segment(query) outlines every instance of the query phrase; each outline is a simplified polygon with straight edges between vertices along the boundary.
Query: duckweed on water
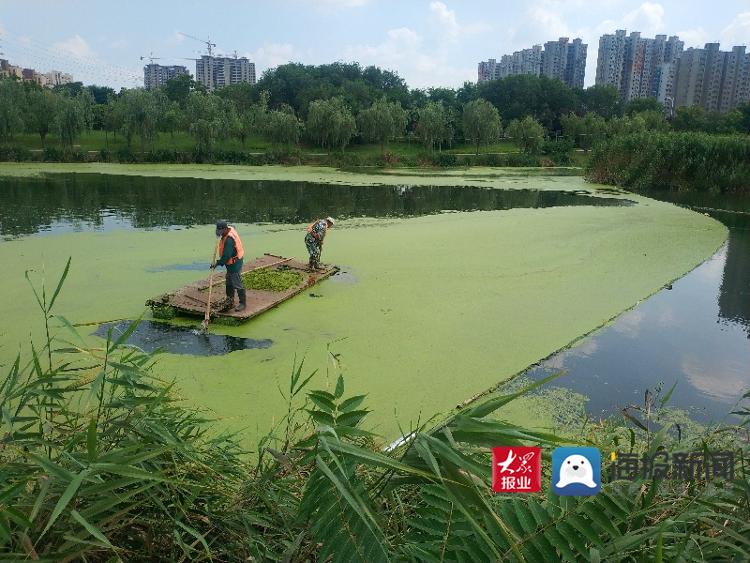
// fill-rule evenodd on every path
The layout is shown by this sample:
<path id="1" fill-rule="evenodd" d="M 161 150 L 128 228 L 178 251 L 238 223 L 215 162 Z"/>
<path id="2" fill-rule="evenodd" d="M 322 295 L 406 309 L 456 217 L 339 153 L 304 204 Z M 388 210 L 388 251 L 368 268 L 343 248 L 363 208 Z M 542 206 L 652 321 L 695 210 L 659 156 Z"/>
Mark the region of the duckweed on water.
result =
<path id="1" fill-rule="evenodd" d="M 272 291 L 278 292 L 285 291 L 299 285 L 303 281 L 303 276 L 299 272 L 281 269 L 266 269 L 253 270 L 242 275 L 243 286 L 248 289 Z"/>
<path id="2" fill-rule="evenodd" d="M 278 392 L 278 383 L 287 380 L 291 358 L 305 356 L 307 366 L 328 366 L 331 345 L 354 393 L 367 394 L 374 411 L 367 419 L 368 428 L 390 438 L 400 437 L 400 428 L 453 408 L 459 402 L 494 386 L 585 334 L 698 264 L 726 240 L 726 229 L 711 219 L 672 205 L 629 195 L 640 204 L 622 207 L 564 207 L 431 215 L 407 219 L 360 219 L 341 221 L 326 246 L 326 261 L 344 264 L 356 275 L 357 283 L 325 282 L 314 290 L 326 298 L 295 298 L 239 327 L 221 327 L 212 319 L 210 333 L 274 341 L 273 348 L 244 350 L 223 356 L 163 355 L 154 372 L 166 380 L 175 380 L 180 397 L 216 415 L 228 431 L 241 432 L 244 445 L 252 449 L 260 436 L 288 411 Z M 170 269 L 155 274 L 146 271 L 165 265 L 164 248 L 170 248 L 169 263 L 188 264 L 204 257 L 212 242 L 213 227 L 177 230 L 119 230 L 22 237 L 0 245 L 0 285 L 3 289 L 0 365 L 11 366 L 20 343 L 43 339 L 43 332 L 33 332 L 28 313 L 36 304 L 24 281 L 24 270 L 61 271 L 68 256 L 74 257 L 67 288 L 56 306 L 75 313 L 70 322 L 142 316 L 144 299 L 196 281 L 204 275 L 195 271 Z M 247 255 L 263 252 L 307 258 L 301 236 L 308 223 L 283 226 L 237 223 L 243 240 L 252 241 Z M 594 189 L 580 178 L 513 179 L 515 188 Z M 321 389 L 330 384 L 323 369 L 310 382 Z M 97 256 L 96 276 L 81 266 Z M 459 178 L 435 176 L 435 182 L 457 185 Z M 531 409 L 520 409 L 518 415 L 535 422 Z M 371 184 L 388 176 L 370 177 Z"/>

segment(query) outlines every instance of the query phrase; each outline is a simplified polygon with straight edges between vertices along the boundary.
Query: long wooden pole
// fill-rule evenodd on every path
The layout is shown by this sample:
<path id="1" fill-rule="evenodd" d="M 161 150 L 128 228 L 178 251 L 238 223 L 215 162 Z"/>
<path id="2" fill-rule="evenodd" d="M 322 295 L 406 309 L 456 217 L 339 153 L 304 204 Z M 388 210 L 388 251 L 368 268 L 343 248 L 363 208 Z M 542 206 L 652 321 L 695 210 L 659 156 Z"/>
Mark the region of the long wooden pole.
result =
<path id="1" fill-rule="evenodd" d="M 210 320 L 211 301 L 212 291 L 213 284 L 212 283 L 213 274 L 215 270 L 215 267 L 210 269 L 209 280 L 208 297 L 204 319 L 202 323 L 202 328 L 205 333 L 207 331 Z M 218 236 L 214 249 L 211 265 L 215 264 L 217 256 L 220 239 Z"/>

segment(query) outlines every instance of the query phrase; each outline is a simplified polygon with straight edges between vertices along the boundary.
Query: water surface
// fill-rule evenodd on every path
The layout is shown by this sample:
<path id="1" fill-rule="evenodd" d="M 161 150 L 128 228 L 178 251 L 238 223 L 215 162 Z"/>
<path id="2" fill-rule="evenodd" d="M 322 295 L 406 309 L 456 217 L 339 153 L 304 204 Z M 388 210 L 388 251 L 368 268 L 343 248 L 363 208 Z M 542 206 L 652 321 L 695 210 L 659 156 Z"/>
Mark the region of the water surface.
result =
<path id="1" fill-rule="evenodd" d="M 596 332 L 575 346 L 551 357 L 526 373 L 530 377 L 542 377 L 554 372 L 567 372 L 556 383 L 589 396 L 589 413 L 595 416 L 605 416 L 631 404 L 643 405 L 645 391 L 660 388 L 665 392 L 676 383 L 669 406 L 685 409 L 698 421 L 719 421 L 725 419 L 740 398 L 750 387 L 750 201 L 746 198 L 713 196 L 704 194 L 657 193 L 649 194 L 661 200 L 670 201 L 710 214 L 730 228 L 729 240 L 716 254 L 689 274 L 617 318 L 612 324 Z"/>
<path id="2" fill-rule="evenodd" d="M 0 236 L 9 237 L 45 232 L 54 233 L 91 230 L 104 231 L 123 228 L 150 229 L 174 229 L 214 223 L 219 217 L 238 223 L 273 223 L 294 224 L 329 215 L 342 219 L 356 217 L 409 217 L 444 212 L 568 206 L 620 206 L 634 204 L 627 199 L 596 196 L 587 191 L 549 191 L 529 189 L 506 190 L 478 187 L 388 186 L 348 186 L 284 181 L 216 180 L 83 174 L 52 174 L 41 177 L 3 178 L 0 193 Z"/>
<path id="3" fill-rule="evenodd" d="M 164 351 L 173 354 L 182 354 L 198 356 L 209 356 L 222 355 L 241 350 L 258 349 L 265 349 L 271 347 L 273 343 L 271 339 L 256 339 L 214 334 L 200 330 L 200 321 L 196 320 L 193 328 L 172 325 L 165 323 L 145 320 L 140 322 L 136 328 L 127 340 L 127 344 L 138 348 L 146 352 Z M 93 334 L 106 339 L 110 330 L 112 340 L 116 340 L 121 335 L 130 327 L 131 322 L 127 320 L 101 324 Z"/>

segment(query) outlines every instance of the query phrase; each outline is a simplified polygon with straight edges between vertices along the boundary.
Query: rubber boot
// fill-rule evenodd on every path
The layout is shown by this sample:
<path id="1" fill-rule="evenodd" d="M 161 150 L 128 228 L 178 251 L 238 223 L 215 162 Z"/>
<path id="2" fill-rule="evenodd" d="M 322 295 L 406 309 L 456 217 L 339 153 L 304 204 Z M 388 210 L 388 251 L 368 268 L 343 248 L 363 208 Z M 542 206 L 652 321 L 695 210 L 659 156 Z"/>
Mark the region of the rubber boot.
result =
<path id="1" fill-rule="evenodd" d="M 225 291 L 226 295 L 225 299 L 217 304 L 217 309 L 222 312 L 229 311 L 234 303 L 234 289 L 226 286 Z"/>
<path id="2" fill-rule="evenodd" d="M 234 309 L 235 312 L 239 312 L 245 310 L 246 306 L 246 289 L 238 289 L 237 291 L 239 299 L 239 303 Z"/>
<path id="3" fill-rule="evenodd" d="M 309 260 L 308 267 L 308 271 L 311 272 L 315 271 L 315 262 L 313 258 L 311 257 Z"/>

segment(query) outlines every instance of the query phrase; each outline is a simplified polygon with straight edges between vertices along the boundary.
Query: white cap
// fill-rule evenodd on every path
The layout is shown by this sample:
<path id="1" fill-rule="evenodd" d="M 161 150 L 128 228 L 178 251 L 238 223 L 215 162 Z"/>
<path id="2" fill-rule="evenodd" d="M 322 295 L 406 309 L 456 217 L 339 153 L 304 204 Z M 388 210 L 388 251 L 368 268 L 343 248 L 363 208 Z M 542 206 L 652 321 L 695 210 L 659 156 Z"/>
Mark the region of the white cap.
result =
<path id="1" fill-rule="evenodd" d="M 331 224 L 331 225 L 335 225 L 335 222 L 333 218 L 329 216 L 328 218 L 327 216 L 325 220 Z"/>

